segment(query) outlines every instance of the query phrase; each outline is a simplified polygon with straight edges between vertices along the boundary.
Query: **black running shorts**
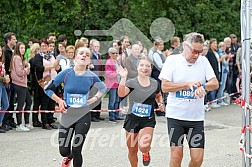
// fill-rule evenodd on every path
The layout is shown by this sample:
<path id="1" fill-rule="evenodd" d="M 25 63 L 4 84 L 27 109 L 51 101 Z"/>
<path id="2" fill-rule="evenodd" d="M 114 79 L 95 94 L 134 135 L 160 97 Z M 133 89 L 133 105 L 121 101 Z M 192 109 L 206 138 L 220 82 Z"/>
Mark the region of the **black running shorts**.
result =
<path id="1" fill-rule="evenodd" d="M 134 116 L 130 114 L 126 116 L 125 121 L 123 127 L 126 131 L 133 133 L 137 133 L 142 129 L 146 127 L 150 127 L 155 128 L 156 123 L 155 118 L 156 117 L 149 118 L 151 119 L 146 118 L 142 119 L 143 118 L 138 118 L 137 120 L 136 116 Z"/>
<path id="2" fill-rule="evenodd" d="M 184 137 L 186 137 L 188 144 L 190 148 L 204 148 L 205 142 L 204 125 L 204 121 L 188 121 L 180 120 L 169 118 L 167 118 L 168 131 L 170 142 L 170 146 L 183 146 Z"/>

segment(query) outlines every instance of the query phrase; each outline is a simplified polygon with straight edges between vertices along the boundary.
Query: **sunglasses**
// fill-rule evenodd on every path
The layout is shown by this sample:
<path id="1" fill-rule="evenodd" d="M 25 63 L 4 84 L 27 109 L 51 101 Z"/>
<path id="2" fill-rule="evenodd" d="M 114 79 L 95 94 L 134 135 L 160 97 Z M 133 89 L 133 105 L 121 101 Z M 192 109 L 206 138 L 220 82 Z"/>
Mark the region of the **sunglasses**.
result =
<path id="1" fill-rule="evenodd" d="M 110 53 L 115 55 L 116 54 L 117 55 L 119 53 L 113 52 Z"/>
<path id="2" fill-rule="evenodd" d="M 203 49 L 201 50 L 196 50 L 191 48 L 190 45 L 186 44 L 191 51 L 192 54 L 195 55 L 197 54 L 202 55 L 203 51 Z"/>

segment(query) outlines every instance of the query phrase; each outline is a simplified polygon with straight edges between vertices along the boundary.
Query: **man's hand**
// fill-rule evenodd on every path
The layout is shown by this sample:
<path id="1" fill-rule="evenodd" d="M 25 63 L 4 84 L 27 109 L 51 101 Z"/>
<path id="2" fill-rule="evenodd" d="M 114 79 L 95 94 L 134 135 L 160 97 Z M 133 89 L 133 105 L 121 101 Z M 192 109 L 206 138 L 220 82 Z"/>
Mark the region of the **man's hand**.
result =
<path id="1" fill-rule="evenodd" d="M 188 82 L 188 88 L 187 89 L 195 90 L 193 89 L 196 88 L 196 89 L 201 86 L 201 83 L 198 81 L 190 81 L 192 82 Z"/>
<path id="2" fill-rule="evenodd" d="M 202 87 L 204 86 L 202 86 L 198 87 L 195 91 L 195 98 L 203 98 L 206 94 L 206 92 L 204 88 Z"/>

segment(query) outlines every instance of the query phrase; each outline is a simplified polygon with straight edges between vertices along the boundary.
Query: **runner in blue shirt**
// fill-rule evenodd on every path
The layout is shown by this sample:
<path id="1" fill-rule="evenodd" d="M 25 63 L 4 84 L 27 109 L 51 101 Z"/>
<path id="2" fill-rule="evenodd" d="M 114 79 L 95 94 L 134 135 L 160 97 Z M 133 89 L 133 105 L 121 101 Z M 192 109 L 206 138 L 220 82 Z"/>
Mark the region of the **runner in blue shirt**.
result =
<path id="1" fill-rule="evenodd" d="M 91 53 L 89 49 L 84 47 L 79 47 L 76 51 L 75 61 L 76 63 L 74 67 L 65 70 L 59 73 L 51 83 L 47 87 L 45 91 L 47 95 L 58 103 L 60 111 L 63 111 L 60 124 L 59 135 L 59 147 L 60 153 L 64 158 L 62 162 L 61 167 L 69 167 L 73 158 L 73 167 L 81 167 L 83 162 L 81 151 L 87 134 L 89 130 L 91 122 L 91 115 L 89 111 L 95 106 L 106 91 L 106 87 L 104 83 L 100 80 L 98 76 L 92 72 L 86 69 L 86 67 L 90 62 Z M 64 99 L 59 98 L 54 92 L 55 88 L 64 82 Z M 93 85 L 95 87 L 99 90 L 93 97 L 89 97 L 89 92 Z M 71 141 L 74 133 L 74 139 L 71 147 Z M 70 135 L 71 139 L 68 139 Z"/>

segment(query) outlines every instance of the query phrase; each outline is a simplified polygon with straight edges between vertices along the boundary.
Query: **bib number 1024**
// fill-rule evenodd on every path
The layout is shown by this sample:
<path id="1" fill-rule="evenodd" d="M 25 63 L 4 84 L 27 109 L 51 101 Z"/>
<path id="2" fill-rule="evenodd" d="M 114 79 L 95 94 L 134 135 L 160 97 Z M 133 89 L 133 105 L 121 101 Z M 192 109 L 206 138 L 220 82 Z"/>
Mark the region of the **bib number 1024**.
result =
<path id="1" fill-rule="evenodd" d="M 148 110 L 149 112 L 148 108 L 144 108 L 139 106 L 140 107 L 136 107 L 136 109 L 135 107 L 136 113 L 143 114 L 148 114 L 149 113 Z"/>
<path id="2" fill-rule="evenodd" d="M 137 115 L 135 116 L 144 117 L 149 117 L 151 113 L 151 110 L 152 106 L 147 104 L 143 104 L 135 102 L 134 103 L 134 104 L 132 108 L 133 110 L 133 114 Z"/>

